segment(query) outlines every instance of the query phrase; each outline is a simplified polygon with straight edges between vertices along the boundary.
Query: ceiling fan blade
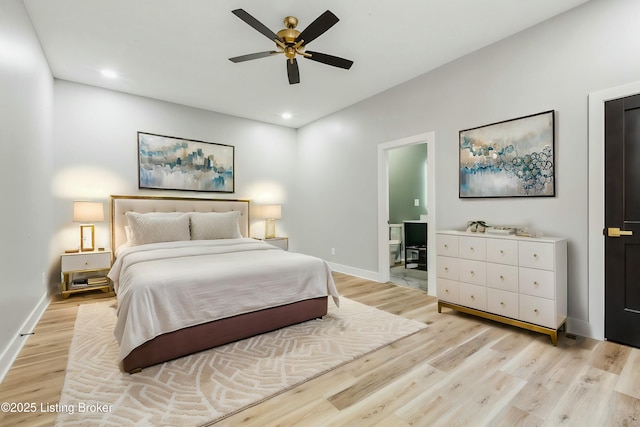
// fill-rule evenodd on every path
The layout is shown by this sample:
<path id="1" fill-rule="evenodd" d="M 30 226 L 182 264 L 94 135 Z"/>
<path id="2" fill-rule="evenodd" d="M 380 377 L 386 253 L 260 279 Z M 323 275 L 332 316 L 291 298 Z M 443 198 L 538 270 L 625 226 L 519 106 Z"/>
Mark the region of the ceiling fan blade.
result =
<path id="1" fill-rule="evenodd" d="M 287 64 L 287 72 L 290 85 L 291 84 L 296 84 L 300 82 L 299 71 L 298 63 L 296 58 L 292 58 L 294 59 L 288 59 L 286 60 Z"/>
<path id="2" fill-rule="evenodd" d="M 282 39 L 276 35 L 276 34 L 263 24 L 251 15 L 242 9 L 236 9 L 231 12 L 241 19 L 249 25 L 268 38 L 273 41 L 277 39 L 278 40 L 282 41 Z"/>
<path id="3" fill-rule="evenodd" d="M 306 54 L 310 54 L 311 56 L 304 56 L 308 59 L 323 63 L 329 65 L 349 70 L 352 65 L 353 65 L 353 61 L 338 57 L 318 52 L 306 51 Z"/>
<path id="4" fill-rule="evenodd" d="M 340 20 L 331 12 L 327 10 L 302 31 L 298 36 L 295 41 L 298 42 L 301 40 L 305 41 L 302 45 L 307 44 L 314 40 L 325 32 Z"/>
<path id="5" fill-rule="evenodd" d="M 231 58 L 229 58 L 229 60 L 235 63 L 242 62 L 250 60 L 257 59 L 269 56 L 280 53 L 281 52 L 275 51 L 263 51 L 265 52 L 260 52 L 244 55 Z"/>

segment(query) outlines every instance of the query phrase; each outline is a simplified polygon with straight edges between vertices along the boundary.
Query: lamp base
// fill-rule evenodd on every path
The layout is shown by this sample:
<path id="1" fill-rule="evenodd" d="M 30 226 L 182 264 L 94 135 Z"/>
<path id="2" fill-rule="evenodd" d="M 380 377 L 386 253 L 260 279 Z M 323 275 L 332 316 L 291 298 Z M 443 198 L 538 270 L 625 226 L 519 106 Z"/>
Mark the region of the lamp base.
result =
<path id="1" fill-rule="evenodd" d="M 80 226 L 80 252 L 95 251 L 95 228 L 93 224 L 84 224 Z"/>
<path id="2" fill-rule="evenodd" d="M 276 237 L 275 228 L 275 219 L 265 219 L 265 239 L 271 239 Z"/>

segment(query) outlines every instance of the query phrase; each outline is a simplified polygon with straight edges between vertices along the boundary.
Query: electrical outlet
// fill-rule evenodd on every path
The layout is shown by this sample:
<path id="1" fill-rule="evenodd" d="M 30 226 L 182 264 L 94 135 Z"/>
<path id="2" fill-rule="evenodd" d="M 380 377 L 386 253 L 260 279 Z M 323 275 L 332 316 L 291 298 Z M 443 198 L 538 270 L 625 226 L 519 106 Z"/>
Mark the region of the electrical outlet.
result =
<path id="1" fill-rule="evenodd" d="M 414 206 L 416 207 L 420 206 L 419 205 L 420 200 L 418 199 L 414 199 Z"/>

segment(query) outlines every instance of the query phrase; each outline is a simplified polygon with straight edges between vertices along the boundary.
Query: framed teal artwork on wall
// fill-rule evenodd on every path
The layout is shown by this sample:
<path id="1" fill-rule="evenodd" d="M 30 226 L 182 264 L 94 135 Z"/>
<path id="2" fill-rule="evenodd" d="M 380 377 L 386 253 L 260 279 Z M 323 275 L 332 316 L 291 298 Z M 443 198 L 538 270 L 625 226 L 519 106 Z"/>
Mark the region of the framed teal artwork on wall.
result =
<path id="1" fill-rule="evenodd" d="M 139 188 L 211 192 L 233 193 L 235 189 L 234 152 L 234 146 L 147 133 L 138 132 L 138 166 Z"/>
<path id="2" fill-rule="evenodd" d="M 459 198 L 506 197 L 545 197 L 555 196 L 555 164 L 554 149 L 555 141 L 554 110 L 535 114 L 469 129 L 459 131 L 460 156 L 459 161 Z"/>

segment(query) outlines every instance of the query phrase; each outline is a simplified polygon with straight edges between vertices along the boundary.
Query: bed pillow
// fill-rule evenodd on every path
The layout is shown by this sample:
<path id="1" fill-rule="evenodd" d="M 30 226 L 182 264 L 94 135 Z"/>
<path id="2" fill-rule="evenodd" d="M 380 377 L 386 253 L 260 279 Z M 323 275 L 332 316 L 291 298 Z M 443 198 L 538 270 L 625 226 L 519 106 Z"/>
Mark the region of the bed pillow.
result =
<path id="1" fill-rule="evenodd" d="M 238 219 L 240 215 L 240 211 L 232 211 L 223 213 L 212 212 L 206 213 L 193 212 L 190 214 L 191 228 L 191 240 L 210 240 L 219 239 L 242 238 L 240 230 Z"/>
<path id="2" fill-rule="evenodd" d="M 173 215 L 158 215 L 154 213 L 144 214 L 131 212 L 127 212 L 126 215 L 130 229 L 130 244 L 135 245 L 174 241 L 183 241 L 190 240 L 189 225 L 189 214 Z"/>

